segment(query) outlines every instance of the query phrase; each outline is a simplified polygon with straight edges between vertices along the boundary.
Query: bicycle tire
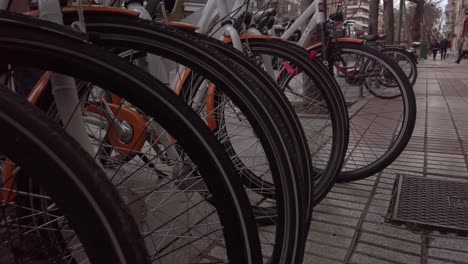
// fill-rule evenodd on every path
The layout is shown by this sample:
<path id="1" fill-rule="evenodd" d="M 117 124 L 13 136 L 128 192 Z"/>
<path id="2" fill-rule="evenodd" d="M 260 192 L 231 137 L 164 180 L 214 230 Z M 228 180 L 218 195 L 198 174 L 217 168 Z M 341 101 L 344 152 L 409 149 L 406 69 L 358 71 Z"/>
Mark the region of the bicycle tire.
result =
<path id="1" fill-rule="evenodd" d="M 0 91 L 0 128 L 2 132 L 2 139 L 0 143 L 0 152 L 5 156 L 12 159 L 19 167 L 23 175 L 34 175 L 34 182 L 42 187 L 54 202 L 58 203 L 60 210 L 78 235 L 80 241 L 86 252 L 91 263 L 149 263 L 148 255 L 135 223 L 128 210 L 113 186 L 91 157 L 56 124 L 49 120 L 46 116 L 23 99 L 1 86 Z M 2 201 L 2 215 L 7 204 Z M 2 230 L 6 227 L 2 222 Z"/>
<path id="2" fill-rule="evenodd" d="M 313 162 L 322 164 L 320 173 L 315 165 L 314 172 L 309 176 L 313 178 L 318 174 L 321 176 L 314 178 L 314 197 L 311 205 L 312 207 L 319 203 L 327 194 L 334 184 L 337 176 L 341 170 L 346 152 L 347 146 L 349 129 L 348 118 L 344 98 L 335 80 L 323 66 L 316 60 L 307 60 L 308 54 L 304 49 L 292 43 L 279 40 L 268 39 L 270 40 L 250 38 L 246 43 L 253 54 L 270 55 L 284 60 L 297 67 L 312 80 L 315 86 L 319 88 L 319 92 L 316 96 L 324 99 L 325 104 L 322 108 L 327 110 L 330 118 L 332 131 L 330 153 L 325 153 L 330 156 L 323 158 L 317 157 L 317 153 L 313 153 Z M 284 83 L 289 83 L 292 79 L 292 75 L 284 71 L 277 77 L 281 89 L 285 89 Z M 306 131 L 310 146 L 312 144 L 311 139 L 313 131 L 308 132 Z M 307 117 L 298 117 L 304 122 Z M 321 131 L 322 127 L 317 129 Z M 297 110 L 298 114 L 301 111 Z"/>
<path id="3" fill-rule="evenodd" d="M 406 74 L 410 81 L 411 86 L 415 86 L 414 85 L 417 79 L 418 75 L 417 63 L 413 55 L 411 54 L 407 51 L 403 49 L 395 47 L 387 47 L 380 49 L 380 51 L 385 54 L 389 52 L 392 53 L 397 53 L 411 63 L 411 70 L 410 74 Z"/>
<path id="4" fill-rule="evenodd" d="M 242 54 L 235 50 L 227 48 L 236 55 L 235 59 L 222 54 L 224 50 L 219 41 L 189 32 L 173 29 L 160 24 L 131 17 L 111 15 L 98 15 L 86 14 L 87 27 L 89 31 L 94 33 L 92 37 L 93 42 L 99 45 L 110 47 L 124 47 L 131 48 L 162 56 L 181 63 L 203 74 L 215 83 L 223 84 L 224 91 L 251 120 L 256 120 L 252 124 L 267 153 L 275 162 L 270 162 L 273 166 L 276 176 L 275 190 L 280 190 L 276 197 L 277 205 L 287 211 L 281 212 L 282 217 L 276 222 L 281 226 L 276 232 L 274 249 L 272 255 L 272 260 L 284 263 L 301 262 L 304 245 L 304 240 L 302 211 L 303 189 L 303 176 L 302 171 L 308 159 L 298 158 L 299 152 L 287 146 L 296 145 L 300 137 L 292 136 L 290 125 L 285 120 L 284 108 L 287 103 L 278 91 L 271 92 L 271 85 L 277 85 L 268 77 L 264 77 L 268 82 L 264 82 L 245 70 L 245 65 L 237 62 L 238 57 L 252 66 L 251 62 L 245 59 Z M 63 17 L 69 22 L 75 18 L 73 14 Z M 235 70 L 226 69 L 227 64 Z M 260 76 L 266 76 L 260 69 Z M 300 134 L 294 131 L 294 135 Z M 295 166 L 290 164 L 299 164 Z"/>
<path id="5" fill-rule="evenodd" d="M 91 45 L 84 39 L 82 34 L 72 32 L 61 26 L 22 15 L 1 11 L 0 16 L 2 20 L 0 24 L 0 53 L 5 62 L 16 65 L 35 67 L 58 72 L 83 80 L 87 80 L 121 94 L 133 101 L 138 101 L 139 106 L 153 116 L 158 115 L 158 122 L 162 125 L 169 128 L 169 132 L 177 139 L 198 166 L 212 195 L 218 207 L 218 214 L 224 228 L 223 233 L 228 250 L 227 254 L 230 261 L 235 262 L 257 263 L 261 261 L 261 257 L 256 227 L 248 203 L 245 191 L 240 183 L 230 160 L 214 137 L 195 113 L 179 98 L 163 85 L 148 74 L 144 73 L 137 67 L 129 64 L 104 50 Z M 221 208 L 229 208 L 232 210 L 221 210 Z"/>
<path id="6" fill-rule="evenodd" d="M 410 139 L 415 126 L 416 112 L 416 102 L 414 92 L 407 77 L 401 69 L 394 63 L 388 60 L 383 54 L 376 50 L 369 47 L 354 43 L 336 42 L 331 51 L 331 58 L 340 57 L 345 53 L 352 54 L 356 56 L 365 56 L 377 61 L 381 64 L 397 83 L 399 91 L 402 102 L 402 106 L 396 106 L 403 110 L 401 125 L 396 124 L 398 130 L 395 136 L 391 136 L 390 145 L 385 145 L 383 155 L 375 154 L 375 151 L 370 151 L 372 156 L 366 157 L 366 163 L 362 164 L 356 163 L 348 169 L 344 168 L 336 180 L 339 182 L 346 182 L 360 180 L 371 176 L 381 171 L 391 164 L 400 154 L 404 150 Z M 362 140 L 357 139 L 355 146 L 349 149 L 345 162 L 353 159 L 353 155 L 352 151 L 360 151 L 360 149 L 370 148 L 370 146 L 360 147 L 359 145 Z M 353 119 L 360 117 L 357 115 L 350 115 L 350 136 L 354 131 L 359 131 L 361 125 L 354 123 Z M 320 55 L 321 51 L 321 47 L 314 48 Z M 388 99 L 381 99 L 388 103 L 392 101 Z M 358 137 L 361 136 L 360 132 L 355 132 Z M 381 127 L 385 127 L 384 123 Z M 374 144 L 378 144 L 373 140 Z"/>

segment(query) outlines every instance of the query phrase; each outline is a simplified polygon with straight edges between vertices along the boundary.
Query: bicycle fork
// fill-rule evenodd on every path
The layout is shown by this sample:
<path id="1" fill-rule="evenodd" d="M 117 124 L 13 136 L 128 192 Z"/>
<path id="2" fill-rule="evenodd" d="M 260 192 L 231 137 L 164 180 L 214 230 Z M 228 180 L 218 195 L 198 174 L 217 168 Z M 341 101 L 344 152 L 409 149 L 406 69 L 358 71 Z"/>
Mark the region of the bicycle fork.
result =
<path id="1" fill-rule="evenodd" d="M 83 117 L 75 81 L 73 78 L 57 73 L 53 73 L 50 78 L 52 89 L 52 93 L 55 99 L 56 105 L 63 125 L 68 134 L 70 134 L 90 155 L 94 156 L 94 150 L 85 127 L 85 123 Z M 40 18 L 46 20 L 63 25 L 63 18 L 59 1 L 55 0 L 39 0 L 38 3 Z"/>

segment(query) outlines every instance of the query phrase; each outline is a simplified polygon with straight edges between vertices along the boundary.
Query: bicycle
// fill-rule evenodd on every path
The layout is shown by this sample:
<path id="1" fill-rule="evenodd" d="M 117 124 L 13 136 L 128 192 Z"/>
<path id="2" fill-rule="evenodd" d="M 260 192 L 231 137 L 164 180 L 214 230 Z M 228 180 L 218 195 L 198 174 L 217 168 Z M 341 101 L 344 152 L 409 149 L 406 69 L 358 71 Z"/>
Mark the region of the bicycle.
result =
<path id="1" fill-rule="evenodd" d="M 306 134 L 309 142 L 301 145 L 307 146 L 307 151 L 314 150 L 313 157 L 313 166 L 319 169 L 309 170 L 308 176 L 313 180 L 310 186 L 314 186 L 314 196 L 307 195 L 310 209 L 323 198 L 333 184 L 336 173 L 340 170 L 346 146 L 347 136 L 347 125 L 344 108 L 344 101 L 341 94 L 336 88 L 336 84 L 330 76 L 316 62 L 309 62 L 315 68 L 314 72 L 304 73 L 300 76 L 308 75 L 319 89 L 315 89 L 315 94 L 312 93 L 308 96 L 300 96 L 289 87 L 282 86 L 281 89 L 291 101 L 291 96 L 305 103 L 300 107 L 296 107 L 295 111 L 299 114 L 302 126 L 307 125 L 309 129 Z M 237 49 L 242 50 L 260 65 L 268 68 L 269 76 L 275 76 L 269 63 L 262 63 L 261 60 L 268 59 L 269 56 L 282 57 L 293 64 L 307 64 L 307 62 L 294 55 L 280 50 L 289 49 L 297 50 L 296 54 L 305 52 L 286 42 L 276 42 L 272 40 L 265 41 L 261 35 L 245 35 L 237 33 L 242 29 L 242 23 L 246 13 L 240 13 L 241 9 L 246 6 L 246 1 L 239 0 L 234 3 L 231 14 L 237 11 L 240 15 L 231 25 L 228 21 L 229 15 L 225 1 L 208 1 L 200 20 L 195 28 L 198 33 L 209 34 L 216 17 L 221 17 L 224 21 L 221 27 L 217 31 L 225 32 L 221 40 L 232 45 Z M 303 112 L 315 110 L 323 110 L 320 119 L 329 121 L 321 125 L 316 123 L 314 125 L 318 126 L 315 131 L 311 128 L 312 120 L 314 116 Z M 320 135 L 314 134 L 314 132 L 329 131 L 326 139 L 320 139 Z M 274 43 L 275 48 L 268 47 L 268 43 Z M 320 103 L 314 97 L 324 98 Z M 317 80 L 318 76 L 322 76 L 322 80 Z M 324 147 L 328 144 L 328 149 Z M 266 184 L 262 181 L 262 185 Z"/>
<path id="2" fill-rule="evenodd" d="M 359 37 L 364 40 L 365 40 L 364 44 L 368 46 L 373 47 L 377 49 L 388 57 L 392 61 L 396 63 L 404 72 L 410 81 L 410 83 L 413 87 L 417 79 L 418 74 L 417 67 L 417 62 L 415 58 L 412 54 L 400 47 L 394 46 L 388 46 L 378 42 L 385 39 L 386 35 L 385 34 L 381 35 L 372 35 L 370 36 L 366 35 Z M 374 96 L 380 96 L 377 92 Z M 374 91 L 370 90 L 371 94 Z M 391 97 L 387 99 L 392 99 Z"/>
<path id="3" fill-rule="evenodd" d="M 192 170 L 172 175 L 162 174 L 160 188 L 164 187 L 163 182 L 177 186 L 166 185 L 166 190 L 160 189 L 160 193 L 167 193 L 167 197 L 182 202 L 174 192 L 170 190 L 181 186 L 177 182 L 177 175 L 189 178 L 193 182 L 205 183 L 196 185 L 199 189 L 192 194 L 198 198 L 198 203 L 205 206 L 207 216 L 211 216 L 212 221 L 219 218 L 220 224 L 212 223 L 213 230 L 202 229 L 206 222 L 192 223 L 191 229 L 164 229 L 174 235 L 192 234 L 192 240 L 202 236 L 200 232 L 208 234 L 205 240 L 214 239 L 226 242 L 225 255 L 219 257 L 237 261 L 254 263 L 258 262 L 259 256 L 258 238 L 255 226 L 244 191 L 237 179 L 232 163 L 221 149 L 215 150 L 220 146 L 195 114 L 179 99 L 158 82 L 123 61 L 114 59 L 111 55 L 95 48 L 86 43 L 79 34 L 69 32 L 59 26 L 18 15 L 11 15 L 1 11 L 2 21 L 0 25 L 2 35 L 0 42 L 2 58 L 14 65 L 41 66 L 53 71 L 65 71 L 72 76 L 98 84 L 102 87 L 110 87 L 113 93 L 127 99 L 119 105 L 120 109 L 131 109 L 141 111 L 152 117 L 158 115 L 158 124 L 163 127 L 171 127 L 170 134 L 174 141 L 159 153 L 166 172 L 176 173 L 173 165 L 185 163 Z M 150 232 L 154 227 L 149 227 L 146 237 L 147 246 L 151 251 L 153 261 L 175 256 L 170 246 L 187 247 L 187 238 L 171 239 L 160 245 L 159 251 L 149 247 L 148 241 L 164 242 L 164 236 Z M 135 205 L 142 205 L 137 201 L 147 196 L 133 192 L 123 175 L 118 175 L 117 171 L 125 169 L 138 173 L 131 167 L 117 167 L 112 172 L 114 182 L 120 183 L 118 189 L 135 211 Z M 186 152 L 178 152 L 179 160 L 173 160 L 169 164 L 166 153 L 180 146 L 190 154 L 191 159 L 184 158 Z M 173 203 L 167 203 L 153 209 L 155 213 L 171 213 L 162 207 L 170 208 Z M 183 209 L 173 213 L 174 219 L 185 223 L 177 213 L 186 213 Z M 155 171 L 146 161 L 139 170 Z M 156 191 L 139 189 L 148 195 Z M 28 45 L 22 42 L 23 37 L 28 36 Z M 103 98 L 97 94 L 90 94 L 91 98 Z M 220 211 L 215 208 L 232 208 L 228 211 Z M 164 131 L 155 141 L 164 139 Z M 196 196 L 199 192 L 206 193 L 208 196 Z M 135 220 L 146 219 L 134 214 Z M 107 126 L 112 126 L 113 122 L 106 121 Z M 105 114 L 104 103 L 100 108 Z M 89 87 L 98 92 L 103 90 Z M 180 183 L 184 183 L 183 178 L 179 178 Z M 77 67 L 85 64 L 87 68 Z M 157 202 L 154 196 L 152 202 Z M 156 125 L 153 121 L 149 125 Z M 98 65 L 97 58 L 101 61 Z M 153 104 L 159 101 L 159 105 Z M 195 221 L 204 220 L 199 218 Z M 239 239 L 233 237 L 244 237 Z M 193 190 L 194 186 L 188 190 Z M 134 102 L 131 106 L 130 101 Z"/>
<path id="4" fill-rule="evenodd" d="M 76 142 L 57 125 L 23 99 L 0 86 L 0 128 L 2 132 L 2 139 L 0 143 L 0 165 L 4 165 L 3 176 L 9 173 L 7 167 L 14 168 L 7 177 L 2 177 L 0 192 L 0 263 L 43 263 L 52 261 L 56 263 L 69 263 L 73 261 L 88 261 L 92 263 L 149 263 L 148 255 L 135 223 L 119 195 L 104 173 Z"/>
<path id="5" fill-rule="evenodd" d="M 307 38 L 318 28 L 321 33 L 322 42 L 306 48 L 310 51 L 316 52 L 318 57 L 328 68 L 338 82 L 345 96 L 350 120 L 350 140 L 344 168 L 338 177 L 338 181 L 349 181 L 362 179 L 379 172 L 392 163 L 404 149 L 410 138 L 415 125 L 416 109 L 415 96 L 408 79 L 400 68 L 393 62 L 374 49 L 363 45 L 364 40 L 345 38 L 338 38 L 333 35 L 336 25 L 333 20 L 327 20 L 324 13 L 325 7 L 323 0 L 315 0 L 302 14 L 284 33 L 281 38 L 286 40 L 290 38 L 300 26 L 306 25 L 302 35 L 296 45 L 305 46 Z M 250 27 L 250 33 L 260 32 L 256 28 Z M 380 91 L 376 93 L 379 87 L 385 88 L 385 95 Z M 392 97 L 393 99 L 381 99 L 384 97 Z M 378 71 L 382 79 L 376 76 Z M 368 94 L 365 90 L 375 92 Z"/>

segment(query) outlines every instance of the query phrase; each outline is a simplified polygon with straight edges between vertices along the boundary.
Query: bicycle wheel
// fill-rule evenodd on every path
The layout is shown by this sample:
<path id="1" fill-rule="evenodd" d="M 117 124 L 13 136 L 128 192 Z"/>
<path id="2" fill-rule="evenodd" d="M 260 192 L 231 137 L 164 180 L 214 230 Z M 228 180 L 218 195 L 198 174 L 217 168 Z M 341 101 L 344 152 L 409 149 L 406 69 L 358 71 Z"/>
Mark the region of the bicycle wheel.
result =
<path id="1" fill-rule="evenodd" d="M 261 65 L 272 64 L 273 59 L 278 65 L 275 74 L 281 90 L 291 102 L 298 116 L 305 131 L 308 142 L 308 147 L 312 157 L 314 171 L 310 175 L 314 183 L 314 197 L 311 206 L 318 204 L 326 195 L 335 182 L 336 177 L 341 170 L 346 152 L 349 128 L 346 107 L 343 96 L 332 76 L 315 60 L 307 60 L 308 55 L 306 51 L 297 45 L 279 40 L 270 40 L 250 38 L 245 44 L 250 48 L 253 59 Z M 290 67 L 289 72 L 284 66 Z M 293 71 L 290 70 L 295 67 Z"/>
<path id="2" fill-rule="evenodd" d="M 151 127 L 155 142 L 160 147 L 161 153 L 154 153 L 152 145 L 136 151 L 150 158 L 150 162 L 137 158 L 113 168 L 106 168 L 106 172 L 129 205 L 143 235 L 152 261 L 185 263 L 202 262 L 214 258 L 235 263 L 259 263 L 261 259 L 257 231 L 245 192 L 228 157 L 218 142 L 196 114 L 179 98 L 163 85 L 137 67 L 89 44 L 81 39 L 79 34 L 72 34 L 61 26 L 19 15 L 0 12 L 2 20 L 0 24 L 0 53 L 4 62 L 11 64 L 13 68 L 17 66 L 36 67 L 69 75 L 95 84 L 85 87 L 90 89 L 87 106 L 94 107 L 100 112 L 116 117 L 102 121 L 98 116 L 99 124 L 90 130 L 100 136 L 95 138 L 100 145 L 95 145 L 97 154 L 105 136 L 112 137 L 111 129 L 100 130 L 100 128 L 114 128 L 123 123 L 120 119 L 121 113 L 126 112 L 131 114 L 142 113 L 152 119 L 144 121 L 145 126 Z M 103 89 L 98 87 L 104 87 L 109 91 L 124 98 L 118 105 L 110 105 L 104 100 Z M 146 131 L 134 137 L 139 138 L 147 135 Z"/>
<path id="3" fill-rule="evenodd" d="M 57 125 L 52 122 L 42 113 L 22 99 L 8 91 L 5 87 L 0 86 L 0 129 L 2 133 L 0 144 L 0 175 L 1 181 L 0 199 L 2 203 L 0 207 L 0 263 L 7 263 L 145 263 L 149 263 L 149 259 L 136 225 L 115 189 L 105 175 L 88 155 Z"/>
<path id="4" fill-rule="evenodd" d="M 400 48 L 391 47 L 387 47 L 380 50 L 389 60 L 397 64 L 403 71 L 408 78 L 412 87 L 415 83 L 418 75 L 416 62 L 411 54 L 404 50 Z M 369 92 L 378 97 L 385 99 L 392 99 L 399 96 L 398 94 L 390 96 L 386 96 L 386 93 L 380 91 L 386 89 L 387 86 L 390 89 L 397 85 L 394 83 L 387 83 L 380 86 L 379 90 L 375 90 L 374 91 L 375 87 L 366 86 L 367 89 L 369 89 Z"/>
<path id="5" fill-rule="evenodd" d="M 269 232 L 261 232 L 260 239 L 267 257 L 274 262 L 278 261 L 282 263 L 300 262 L 304 248 L 303 191 L 303 164 L 309 161 L 295 149 L 289 146 L 296 146 L 295 142 L 301 142 L 300 132 L 290 132 L 293 128 L 286 122 L 290 119 L 285 118 L 284 106 L 286 102 L 279 92 L 270 92 L 272 80 L 259 70 L 260 76 L 269 81 L 265 82 L 257 76 L 253 76 L 228 53 L 229 57 L 225 55 L 217 47 L 222 44 L 205 37 L 168 28 L 164 26 L 130 17 L 112 16 L 87 14 L 86 19 L 87 27 L 90 32 L 99 33 L 95 35 L 94 43 L 110 48 L 116 47 L 131 49 L 133 60 L 136 53 L 155 54 L 161 56 L 166 60 L 192 70 L 188 77 L 175 66 L 176 75 L 183 81 L 195 74 L 199 74 L 206 80 L 216 85 L 229 99 L 238 111 L 242 111 L 242 118 L 235 126 L 245 128 L 239 133 L 247 133 L 249 143 L 235 142 L 253 151 L 254 155 L 244 150 L 241 157 L 243 161 L 249 160 L 250 156 L 255 156 L 260 162 L 249 166 L 272 178 L 274 183 L 274 191 L 263 186 L 260 192 L 253 185 L 247 187 L 257 218 L 262 218 L 261 222 L 270 221 L 276 225 L 264 228 Z M 203 104 L 197 104 L 197 111 L 204 116 L 208 115 Z M 270 200 L 258 196 L 259 193 L 268 194 L 273 192 Z M 232 52 L 252 66 L 238 51 Z M 74 15 L 66 16 L 68 22 L 73 21 Z M 223 142 L 225 134 L 218 133 L 218 137 Z M 235 69 L 227 68 L 228 64 Z M 195 86 L 191 80 L 190 85 Z M 258 202 L 262 206 L 256 206 Z"/>
<path id="6" fill-rule="evenodd" d="M 331 51 L 330 62 L 334 76 L 340 86 L 345 98 L 348 110 L 350 129 L 350 135 L 347 155 L 346 155 L 344 168 L 339 176 L 338 181 L 351 181 L 365 178 L 381 171 L 393 162 L 405 148 L 412 134 L 414 128 L 416 115 L 416 105 L 414 92 L 404 72 L 395 64 L 378 51 L 359 44 L 337 42 Z M 380 96 L 375 96 L 371 91 L 379 91 Z M 384 89 L 386 94 L 381 96 Z M 320 53 L 319 47 L 316 51 Z M 380 86 L 385 88 L 379 90 Z"/>

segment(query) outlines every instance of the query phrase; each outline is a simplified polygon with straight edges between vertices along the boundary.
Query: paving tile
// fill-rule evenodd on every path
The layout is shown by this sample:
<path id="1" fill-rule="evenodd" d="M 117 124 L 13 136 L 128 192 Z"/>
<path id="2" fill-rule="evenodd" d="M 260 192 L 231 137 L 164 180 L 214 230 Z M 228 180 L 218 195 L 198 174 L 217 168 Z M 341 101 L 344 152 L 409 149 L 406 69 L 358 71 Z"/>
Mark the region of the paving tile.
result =
<path id="1" fill-rule="evenodd" d="M 308 241 L 308 242 L 305 249 L 306 253 L 310 252 L 314 255 L 325 257 L 335 260 L 340 261 L 344 261 L 347 251 L 346 249 L 330 246 L 319 243 Z"/>
<path id="2" fill-rule="evenodd" d="M 346 249 L 351 245 L 352 240 L 353 239 L 344 237 L 316 231 L 310 231 L 308 235 L 308 241 L 312 241 L 317 243 L 321 243 L 332 246 L 340 247 Z"/>
<path id="3" fill-rule="evenodd" d="M 384 207 L 388 207 L 390 203 L 390 202 L 389 198 L 388 200 L 383 200 L 374 198 L 371 202 L 371 206 L 372 205 Z"/>
<path id="4" fill-rule="evenodd" d="M 311 224 L 311 228 L 310 229 L 311 231 L 324 232 L 329 233 L 327 234 L 338 235 L 344 237 L 352 238 L 354 235 L 356 231 L 355 231 L 354 227 L 350 227 L 338 225 L 333 224 L 333 223 L 317 221 L 313 221 Z"/>
<path id="5" fill-rule="evenodd" d="M 456 237 L 439 236 L 433 235 L 435 236 L 430 236 L 429 243 L 429 247 L 434 247 L 447 249 L 451 249 L 461 251 L 468 253 L 468 238 Z"/>
<path id="6" fill-rule="evenodd" d="M 389 260 L 395 260 L 401 263 L 405 263 L 410 264 L 419 263 L 420 261 L 420 257 L 415 255 L 408 254 L 392 250 L 387 249 L 389 248 L 384 248 L 377 246 L 372 245 L 365 243 L 359 242 L 356 247 L 356 252 L 362 252 L 372 256 L 380 257 Z"/>
<path id="7" fill-rule="evenodd" d="M 387 207 L 373 206 L 369 206 L 368 211 L 369 212 L 375 213 L 383 215 L 386 215 L 387 214 L 388 208 Z"/>
<path id="8" fill-rule="evenodd" d="M 371 212 L 367 212 L 364 218 L 364 219 L 366 222 L 381 223 L 385 220 L 385 215 L 373 213 Z"/>
<path id="9" fill-rule="evenodd" d="M 377 264 L 375 263 L 384 264 L 390 264 L 393 262 L 388 261 L 384 261 L 384 260 L 371 257 L 370 256 L 358 253 L 353 253 L 351 257 L 351 263 L 362 264 Z"/>
<path id="10" fill-rule="evenodd" d="M 333 198 L 339 200 L 354 202 L 365 204 L 367 203 L 368 198 L 352 196 L 352 195 L 341 194 L 339 193 L 334 193 L 330 192 L 327 197 Z"/>
<path id="11" fill-rule="evenodd" d="M 431 264 L 454 263 L 468 263 L 468 239 L 433 232 L 429 234 L 427 251 L 421 251 L 421 233 L 409 231 L 407 227 L 384 223 L 396 177 L 398 173 L 461 182 L 468 182 L 468 154 L 464 151 L 468 149 L 468 65 L 455 65 L 448 62 L 427 60 L 419 64 L 419 76 L 414 88 L 417 98 L 417 117 L 413 135 L 407 147 L 395 162 L 382 172 L 369 178 L 352 183 L 337 184 L 323 201 L 315 210 L 307 245 L 307 252 L 303 263 L 370 263 L 374 264 L 401 263 L 424 263 Z M 355 164 L 365 164 L 365 156 L 377 150 L 382 142 L 378 136 L 370 140 L 376 142 L 362 150 L 362 155 L 356 155 Z M 350 137 L 350 151 L 356 139 L 352 130 Z M 420 257 L 421 252 L 428 252 L 427 263 Z M 376 134 L 383 134 L 389 131 L 375 130 Z M 352 168 L 351 161 L 346 167 Z M 370 124 L 368 119 L 366 125 Z"/>
<path id="12" fill-rule="evenodd" d="M 428 254 L 433 257 L 437 257 L 449 260 L 464 262 L 466 263 L 468 260 L 468 252 L 460 252 L 443 249 L 433 248 L 429 248 Z"/>
<path id="13" fill-rule="evenodd" d="M 367 197 L 370 195 L 370 191 L 365 191 L 348 188 L 342 188 L 342 186 L 334 186 L 331 191 L 334 192 L 342 194 L 346 194 L 361 197 Z"/>
<path id="14" fill-rule="evenodd" d="M 421 246 L 420 244 L 396 239 L 389 238 L 385 236 L 372 234 L 363 232 L 365 233 L 360 234 L 359 241 L 360 241 L 376 245 L 385 246 L 392 249 L 414 254 L 419 255 L 421 251 Z"/>
<path id="15" fill-rule="evenodd" d="M 359 220 L 358 219 L 349 217 L 334 215 L 327 214 L 319 212 L 314 212 L 312 218 L 315 219 L 324 221 L 330 223 L 334 223 L 352 227 L 356 226 Z"/>
<path id="16" fill-rule="evenodd" d="M 377 223 L 364 222 L 362 226 L 362 230 L 369 232 L 387 235 L 401 239 L 420 243 L 421 239 L 421 235 L 419 234 L 413 233 L 404 228 L 395 226 L 389 224 L 383 223 L 375 224 Z"/>
<path id="17" fill-rule="evenodd" d="M 335 206 L 352 209 L 355 210 L 360 211 L 364 210 L 365 206 L 364 204 L 355 203 L 346 201 L 336 200 L 328 197 L 324 199 L 323 199 L 320 204 L 325 205 Z"/>
<path id="18" fill-rule="evenodd" d="M 430 258 L 429 258 L 427 262 L 427 264 L 456 264 L 458 263 L 451 261 L 449 261 L 445 260 L 447 261 L 438 260 Z"/>
<path id="19" fill-rule="evenodd" d="M 314 209 L 314 212 L 326 213 L 335 215 L 339 215 L 359 219 L 362 213 L 361 211 L 360 211 L 333 206 L 326 205 L 322 204 L 318 204 Z"/>
<path id="20" fill-rule="evenodd" d="M 306 264 L 337 264 L 344 263 L 341 261 L 333 260 L 326 258 L 313 255 L 309 252 L 306 252 L 305 256 L 304 254 L 304 259 L 303 263 Z"/>

